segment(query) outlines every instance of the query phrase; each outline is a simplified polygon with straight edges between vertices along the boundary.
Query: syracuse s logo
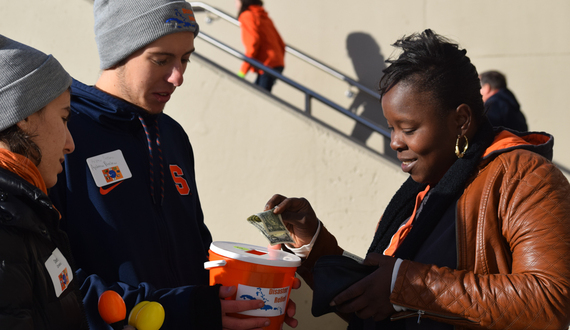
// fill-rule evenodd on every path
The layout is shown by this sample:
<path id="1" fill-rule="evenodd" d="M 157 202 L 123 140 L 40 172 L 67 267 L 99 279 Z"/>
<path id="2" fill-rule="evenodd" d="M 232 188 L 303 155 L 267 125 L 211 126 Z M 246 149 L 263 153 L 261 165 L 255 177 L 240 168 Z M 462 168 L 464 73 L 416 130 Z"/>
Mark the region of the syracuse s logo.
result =
<path id="1" fill-rule="evenodd" d="M 182 169 L 177 165 L 169 165 L 170 172 L 177 189 L 180 195 L 188 195 L 190 192 L 190 188 L 186 180 L 183 176 L 184 174 Z"/>

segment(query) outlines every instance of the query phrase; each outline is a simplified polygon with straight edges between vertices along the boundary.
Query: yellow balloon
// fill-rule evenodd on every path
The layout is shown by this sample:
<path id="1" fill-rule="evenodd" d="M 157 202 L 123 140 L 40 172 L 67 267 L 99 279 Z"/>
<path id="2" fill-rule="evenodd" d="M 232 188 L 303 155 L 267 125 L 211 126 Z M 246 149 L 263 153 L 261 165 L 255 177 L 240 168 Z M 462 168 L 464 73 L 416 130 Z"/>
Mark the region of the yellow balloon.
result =
<path id="1" fill-rule="evenodd" d="M 158 330 L 162 325 L 164 321 L 165 316 L 165 312 L 163 307 L 160 303 L 156 302 L 150 302 L 142 307 L 137 314 L 136 319 L 136 323 L 135 327 L 139 330 Z"/>
<path id="2" fill-rule="evenodd" d="M 136 328 L 136 317 L 141 308 L 150 302 L 148 301 L 141 301 L 141 302 L 134 306 L 129 315 L 128 320 L 128 324 Z"/>

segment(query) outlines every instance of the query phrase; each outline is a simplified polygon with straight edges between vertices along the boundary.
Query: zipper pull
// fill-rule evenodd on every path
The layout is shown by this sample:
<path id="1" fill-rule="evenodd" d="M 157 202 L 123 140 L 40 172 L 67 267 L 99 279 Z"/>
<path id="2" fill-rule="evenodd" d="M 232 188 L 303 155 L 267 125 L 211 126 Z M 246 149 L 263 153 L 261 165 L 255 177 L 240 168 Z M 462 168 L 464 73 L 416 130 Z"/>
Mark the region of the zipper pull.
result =
<path id="1" fill-rule="evenodd" d="M 417 324 L 420 324 L 421 322 L 421 317 L 424 313 L 425 315 L 425 312 L 421 310 L 418 310 L 417 313 L 418 313 L 418 317 Z"/>

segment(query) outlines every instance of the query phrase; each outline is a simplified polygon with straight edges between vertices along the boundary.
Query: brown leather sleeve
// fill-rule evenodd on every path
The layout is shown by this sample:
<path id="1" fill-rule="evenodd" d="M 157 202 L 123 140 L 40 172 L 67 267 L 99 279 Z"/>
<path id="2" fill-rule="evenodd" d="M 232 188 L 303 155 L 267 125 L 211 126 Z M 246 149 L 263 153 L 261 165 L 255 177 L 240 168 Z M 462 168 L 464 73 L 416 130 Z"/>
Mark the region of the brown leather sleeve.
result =
<path id="1" fill-rule="evenodd" d="M 482 327 L 490 329 L 568 329 L 570 316 L 570 185 L 562 173 L 546 160 L 528 156 L 524 152 L 499 157 L 468 188 L 458 204 L 458 225 L 459 267 L 465 270 L 458 270 L 406 261 L 401 264 L 393 292 L 390 297 L 392 303 L 417 311 L 424 311 L 423 317 L 427 317 L 462 327 Z"/>

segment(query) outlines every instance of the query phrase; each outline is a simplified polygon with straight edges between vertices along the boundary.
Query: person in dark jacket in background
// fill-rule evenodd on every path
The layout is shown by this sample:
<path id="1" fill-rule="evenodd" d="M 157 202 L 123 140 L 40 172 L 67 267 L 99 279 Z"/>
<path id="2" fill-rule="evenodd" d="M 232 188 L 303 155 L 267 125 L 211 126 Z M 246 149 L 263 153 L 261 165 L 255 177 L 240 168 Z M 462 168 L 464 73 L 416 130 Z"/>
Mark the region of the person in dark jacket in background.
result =
<path id="1" fill-rule="evenodd" d="M 0 35 L 0 329 L 40 330 L 45 329 L 88 329 L 77 281 L 74 277 L 72 257 L 67 236 L 59 227 L 60 216 L 47 195 L 47 190 L 56 183 L 65 155 L 74 151 L 74 143 L 67 126 L 70 110 L 70 87 L 72 79 L 55 58 L 4 36 Z"/>
<path id="2" fill-rule="evenodd" d="M 240 23 L 242 39 L 245 49 L 245 55 L 258 61 L 270 68 L 282 74 L 284 67 L 285 44 L 267 13 L 264 9 L 262 0 L 236 0 L 236 6 L 238 10 L 238 19 Z M 258 75 L 255 81 L 256 84 L 270 92 L 276 80 L 276 78 L 262 70 L 257 69 L 248 63 L 243 62 L 238 75 L 243 78 L 250 71 L 256 72 Z"/>
<path id="3" fill-rule="evenodd" d="M 515 96 L 507 87 L 506 77 L 501 73 L 497 71 L 487 71 L 480 74 L 481 88 L 481 93 L 485 106 L 487 118 L 495 128 L 501 126 L 523 132 L 528 130 L 525 115 L 520 111 L 520 106 Z"/>
<path id="4" fill-rule="evenodd" d="M 152 0 L 108 1 L 94 0 L 95 33 L 102 72 L 95 85 L 91 87 L 75 80 L 72 86 L 70 131 L 74 134 L 78 152 L 66 157 L 65 169 L 51 195 L 63 216 L 62 226 L 68 233 L 78 267 L 77 275 L 81 280 L 85 307 L 90 327 L 97 329 L 109 329 L 98 312 L 98 299 L 105 290 L 112 290 L 121 294 L 128 311 L 142 301 L 156 301 L 165 308 L 165 317 L 162 329 L 258 329 L 270 322 L 268 318 L 237 318 L 226 314 L 261 308 L 263 301 L 225 300 L 236 294 L 236 287 L 209 286 L 208 272 L 204 267 L 212 237 L 204 221 L 195 179 L 193 150 L 187 135 L 179 123 L 162 112 L 172 94 L 183 82 L 183 76 L 194 48 L 194 40 L 199 28 L 190 5 L 187 1 Z M 288 316 L 294 315 L 294 305 L 290 305 Z"/>

